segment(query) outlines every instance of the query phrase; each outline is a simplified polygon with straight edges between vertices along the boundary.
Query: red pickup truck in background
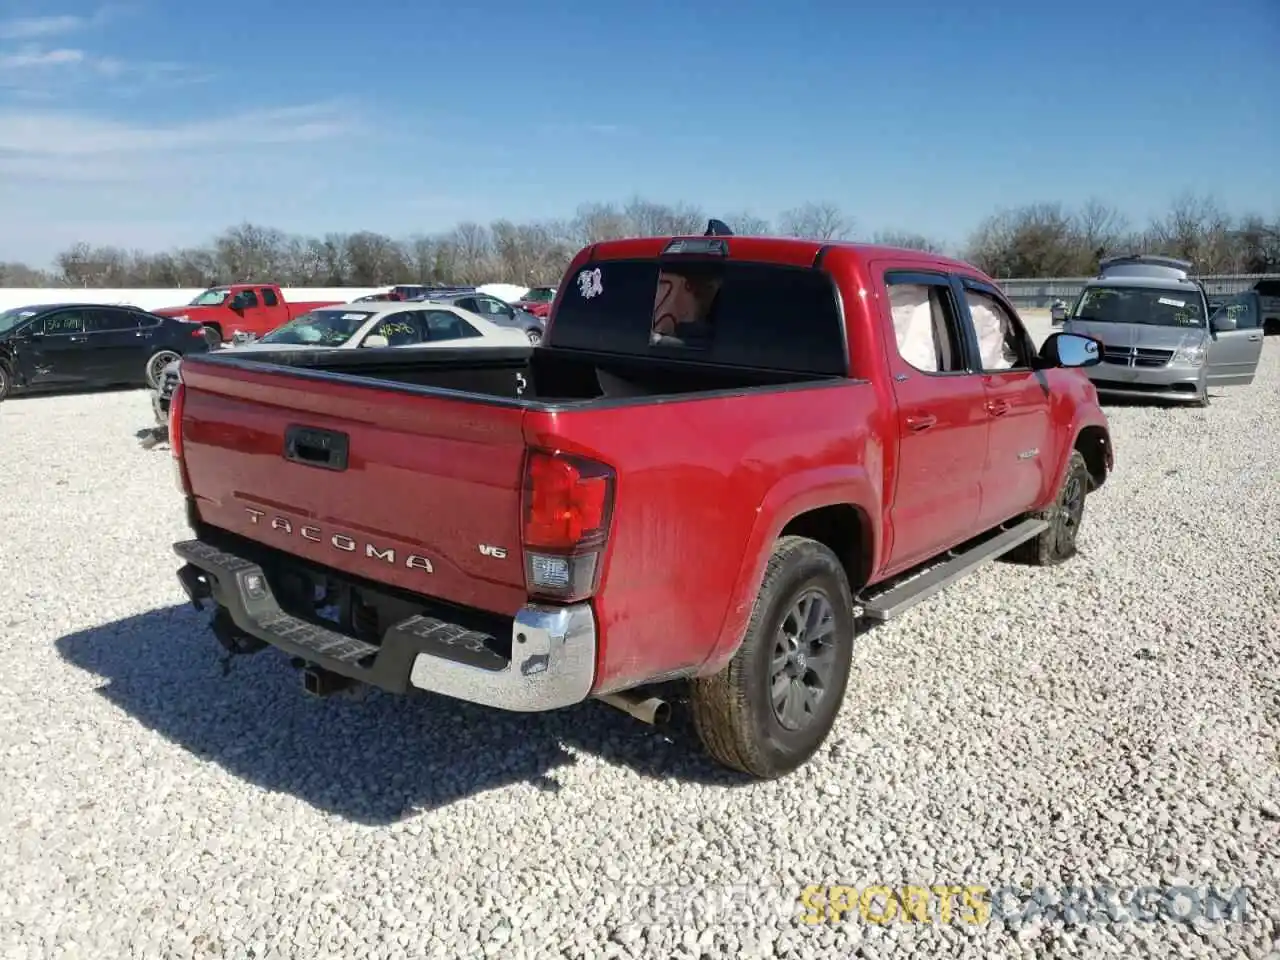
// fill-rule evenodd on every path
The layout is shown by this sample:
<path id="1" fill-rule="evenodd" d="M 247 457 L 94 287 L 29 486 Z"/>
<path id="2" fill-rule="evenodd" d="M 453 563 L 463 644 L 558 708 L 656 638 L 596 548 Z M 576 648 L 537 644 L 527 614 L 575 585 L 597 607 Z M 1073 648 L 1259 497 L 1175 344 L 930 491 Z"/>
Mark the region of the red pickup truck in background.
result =
<path id="1" fill-rule="evenodd" d="M 718 235 L 604 241 L 579 251 L 559 288 L 543 346 L 421 353 L 377 349 L 310 354 L 216 352 L 187 359 L 171 405 L 171 442 L 194 538 L 175 544 L 181 584 L 197 607 L 213 601 L 213 635 L 233 653 L 278 647 L 303 667 L 304 688 L 317 696 L 358 683 L 397 693 L 424 690 L 511 711 L 543 711 L 598 698 L 649 721 L 669 714 L 659 683 L 686 681 L 696 728 L 708 752 L 723 764 L 765 778 L 783 775 L 811 758 L 831 730 L 849 680 L 856 631 L 888 619 L 1000 554 L 1048 566 L 1074 556 L 1087 493 L 1103 484 L 1114 464 L 1108 423 L 1081 368 L 1099 362 L 1096 339 L 1055 332 L 1038 349 L 1000 288 L 967 263 L 915 251 L 840 243 Z"/>
<path id="2" fill-rule="evenodd" d="M 254 283 L 210 287 L 185 306 L 160 308 L 149 312 L 159 315 L 198 322 L 215 331 L 223 342 L 231 342 L 238 332 L 257 338 L 293 319 L 317 308 L 343 302 L 334 300 L 294 303 L 286 302 L 278 285 Z"/>

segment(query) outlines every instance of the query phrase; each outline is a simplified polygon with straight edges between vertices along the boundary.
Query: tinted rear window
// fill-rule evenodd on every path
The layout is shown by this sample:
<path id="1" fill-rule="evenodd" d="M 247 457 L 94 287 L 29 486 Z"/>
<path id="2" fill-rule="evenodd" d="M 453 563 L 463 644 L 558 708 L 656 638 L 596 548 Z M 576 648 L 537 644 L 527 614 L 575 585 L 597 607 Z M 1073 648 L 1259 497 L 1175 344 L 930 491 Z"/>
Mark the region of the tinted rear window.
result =
<path id="1" fill-rule="evenodd" d="M 675 260 L 608 260 L 587 264 L 569 278 L 548 341 L 550 346 L 635 355 L 649 355 L 731 365 L 838 375 L 846 374 L 845 335 L 835 287 L 828 275 L 818 270 L 751 262 L 683 259 Z"/>

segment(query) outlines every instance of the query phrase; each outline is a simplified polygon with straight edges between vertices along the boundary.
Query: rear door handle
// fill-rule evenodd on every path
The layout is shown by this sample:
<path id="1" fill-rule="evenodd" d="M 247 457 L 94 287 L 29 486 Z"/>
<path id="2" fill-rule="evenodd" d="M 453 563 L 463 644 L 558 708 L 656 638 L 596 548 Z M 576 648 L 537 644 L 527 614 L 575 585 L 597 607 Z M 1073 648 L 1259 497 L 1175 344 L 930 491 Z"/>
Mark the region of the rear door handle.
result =
<path id="1" fill-rule="evenodd" d="M 922 431 L 930 428 L 936 425 L 937 421 L 936 416 L 930 415 L 919 415 L 917 416 L 908 416 L 906 419 L 907 426 L 913 431 Z"/>
<path id="2" fill-rule="evenodd" d="M 993 401 L 987 403 L 986 407 L 993 416 L 1001 416 L 1007 413 L 1011 406 L 1005 401 Z"/>
<path id="3" fill-rule="evenodd" d="M 1255 342 L 1261 340 L 1261 335 L 1256 333 L 1248 335 L 1248 341 L 1253 341 Z"/>
<path id="4" fill-rule="evenodd" d="M 87 342 L 87 336 L 80 336 L 73 335 L 69 336 L 69 342 L 80 343 Z"/>

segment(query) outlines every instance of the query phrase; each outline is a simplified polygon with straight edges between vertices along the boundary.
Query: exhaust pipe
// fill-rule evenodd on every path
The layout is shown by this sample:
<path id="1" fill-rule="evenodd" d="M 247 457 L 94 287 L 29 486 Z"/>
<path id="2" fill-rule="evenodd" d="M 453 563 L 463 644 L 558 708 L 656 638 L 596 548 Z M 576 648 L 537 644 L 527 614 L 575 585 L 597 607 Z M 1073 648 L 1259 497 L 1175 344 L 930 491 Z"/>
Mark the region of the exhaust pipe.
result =
<path id="1" fill-rule="evenodd" d="M 619 693 L 599 695 L 598 699 L 650 725 L 663 725 L 670 719 L 671 709 L 669 702 L 655 696 L 645 696 L 632 691 L 624 691 Z"/>
<path id="2" fill-rule="evenodd" d="M 303 684 L 305 692 L 320 699 L 345 690 L 355 685 L 356 681 L 350 678 L 329 671 L 319 667 L 307 667 L 303 672 Z"/>

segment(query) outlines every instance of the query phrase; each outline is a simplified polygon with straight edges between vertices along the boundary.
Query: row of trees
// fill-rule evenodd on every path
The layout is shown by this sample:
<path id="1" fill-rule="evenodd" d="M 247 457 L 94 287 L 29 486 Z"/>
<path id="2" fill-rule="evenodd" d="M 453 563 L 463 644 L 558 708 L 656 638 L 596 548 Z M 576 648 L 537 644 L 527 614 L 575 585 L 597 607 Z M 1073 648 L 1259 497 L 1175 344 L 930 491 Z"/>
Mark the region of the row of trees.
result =
<path id="1" fill-rule="evenodd" d="M 0 263 L 0 287 L 195 287 L 239 280 L 269 280 L 300 287 L 376 286 L 394 283 L 475 283 L 499 280 L 530 285 L 556 283 L 573 254 L 586 243 L 625 236 L 701 233 L 707 222 L 706 212 L 685 204 L 667 205 L 637 198 L 625 204 L 584 204 L 570 220 L 519 224 L 504 219 L 485 225 L 468 221 L 441 235 L 397 239 L 373 231 L 306 237 L 247 223 L 227 230 L 207 246 L 155 253 L 79 243 L 58 255 L 54 269 L 42 270 L 19 263 Z M 1164 216 L 1135 228 L 1117 208 L 1095 200 L 1074 211 L 1059 203 L 1039 203 L 995 213 L 985 219 L 962 246 L 953 247 L 911 232 L 883 232 L 864 237 L 855 220 L 831 202 L 810 203 L 784 213 L 773 223 L 746 212 L 721 217 L 739 234 L 767 233 L 824 240 L 865 240 L 961 256 L 998 278 L 1092 275 L 1100 258 L 1120 252 L 1164 253 L 1192 261 L 1200 274 L 1280 272 L 1280 217 L 1231 217 L 1211 199 L 1189 195 L 1177 199 Z"/>

